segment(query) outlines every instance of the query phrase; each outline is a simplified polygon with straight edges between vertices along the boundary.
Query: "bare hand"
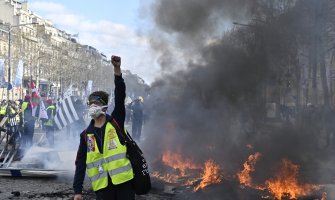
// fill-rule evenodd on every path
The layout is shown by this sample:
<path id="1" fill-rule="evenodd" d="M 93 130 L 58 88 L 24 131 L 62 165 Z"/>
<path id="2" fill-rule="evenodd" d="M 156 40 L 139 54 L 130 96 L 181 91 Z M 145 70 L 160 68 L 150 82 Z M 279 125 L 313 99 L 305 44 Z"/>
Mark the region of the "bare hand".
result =
<path id="1" fill-rule="evenodd" d="M 75 194 L 74 199 L 75 200 L 83 200 L 82 195 L 80 194 Z"/>
<path id="2" fill-rule="evenodd" d="M 111 60 L 114 67 L 120 67 L 121 65 L 121 57 L 112 55 Z"/>

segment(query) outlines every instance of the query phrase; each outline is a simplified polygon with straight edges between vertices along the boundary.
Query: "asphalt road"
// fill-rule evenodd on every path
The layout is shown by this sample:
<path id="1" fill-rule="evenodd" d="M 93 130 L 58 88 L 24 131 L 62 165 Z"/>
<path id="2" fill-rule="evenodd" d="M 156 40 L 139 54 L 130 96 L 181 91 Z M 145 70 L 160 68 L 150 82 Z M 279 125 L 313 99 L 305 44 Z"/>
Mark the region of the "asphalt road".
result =
<path id="1" fill-rule="evenodd" d="M 27 166 L 43 166 L 49 169 L 59 169 L 66 170 L 66 173 L 63 173 L 57 177 L 49 178 L 16 177 L 6 176 L 0 177 L 0 200 L 14 199 L 23 200 L 31 199 L 38 200 L 66 200 L 73 199 L 73 191 L 72 187 L 74 171 L 74 166 L 75 155 L 79 142 L 79 136 L 69 137 L 64 137 L 65 132 L 57 132 L 55 135 L 55 147 L 52 149 L 48 147 L 48 143 L 42 130 L 37 127 L 34 134 L 34 144 L 29 153 L 30 156 L 25 157 L 21 162 L 13 162 L 11 166 L 14 167 L 20 167 L 24 168 Z M 166 200 L 174 199 L 174 195 L 164 193 L 164 192 L 152 190 L 155 191 L 147 195 L 135 197 L 138 200 L 159 200 L 157 199 Z M 90 183 L 85 179 L 83 195 L 86 200 L 95 199 L 95 195 L 91 189 Z"/>

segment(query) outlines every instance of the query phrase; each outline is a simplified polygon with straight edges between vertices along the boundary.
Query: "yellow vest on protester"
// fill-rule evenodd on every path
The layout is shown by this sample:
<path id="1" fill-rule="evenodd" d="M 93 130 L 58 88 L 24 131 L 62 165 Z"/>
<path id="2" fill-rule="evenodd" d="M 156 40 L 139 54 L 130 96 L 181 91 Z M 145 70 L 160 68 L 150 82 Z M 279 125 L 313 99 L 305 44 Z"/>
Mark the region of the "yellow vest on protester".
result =
<path id="1" fill-rule="evenodd" d="M 24 117 L 24 113 L 28 106 L 28 102 L 23 102 L 21 106 L 22 114 L 22 120 L 23 124 L 22 122 L 22 127 L 24 127 L 25 120 Z"/>
<path id="2" fill-rule="evenodd" d="M 46 126 L 53 126 L 54 124 L 54 111 L 56 107 L 52 105 L 53 106 L 48 106 L 46 110 L 51 109 L 51 115 L 49 120 L 48 118 L 48 121 L 43 124 Z"/>
<path id="3" fill-rule="evenodd" d="M 5 106 L 1 106 L 0 109 L 0 115 L 5 115 L 6 113 L 7 105 L 3 105 Z"/>
<path id="4" fill-rule="evenodd" d="M 130 161 L 126 156 L 126 152 L 127 150 L 126 146 L 121 144 L 116 132 L 115 128 L 108 122 L 106 125 L 104 136 L 103 154 L 100 153 L 95 139 L 94 134 L 88 133 L 86 137 L 87 145 L 87 155 L 86 162 L 87 172 L 88 176 L 91 181 L 92 187 L 94 191 L 107 187 L 108 183 L 108 176 L 110 176 L 112 183 L 116 185 L 126 182 L 134 178 L 133 170 Z"/>
<path id="5" fill-rule="evenodd" d="M 9 113 L 6 114 L 14 115 L 15 114 L 15 110 L 11 106 L 9 107 Z M 7 119 L 7 123 L 11 120 L 9 118 Z M 16 121 L 16 116 L 15 116 L 15 121 Z M 7 109 L 6 109 L 7 110 Z M 7 112 L 7 111 L 6 111 Z"/>

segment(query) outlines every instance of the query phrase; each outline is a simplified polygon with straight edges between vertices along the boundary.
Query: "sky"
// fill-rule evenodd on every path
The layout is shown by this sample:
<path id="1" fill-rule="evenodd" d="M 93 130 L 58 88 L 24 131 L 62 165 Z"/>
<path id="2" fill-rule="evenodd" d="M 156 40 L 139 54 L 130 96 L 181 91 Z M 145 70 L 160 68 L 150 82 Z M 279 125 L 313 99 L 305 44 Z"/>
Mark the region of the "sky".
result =
<path id="1" fill-rule="evenodd" d="M 144 12 L 144 4 L 149 5 L 150 0 L 96 0 L 92 1 L 74 0 L 28 0 L 28 9 L 40 16 L 51 21 L 54 26 L 71 34 L 79 34 L 78 40 L 80 44 L 93 46 L 109 58 L 112 55 L 118 55 L 122 57 L 122 69 L 128 70 L 144 79 L 146 83 L 151 84 L 160 73 L 158 65 L 150 47 L 149 39 L 146 35 L 147 31 L 152 25 L 149 18 Z"/>

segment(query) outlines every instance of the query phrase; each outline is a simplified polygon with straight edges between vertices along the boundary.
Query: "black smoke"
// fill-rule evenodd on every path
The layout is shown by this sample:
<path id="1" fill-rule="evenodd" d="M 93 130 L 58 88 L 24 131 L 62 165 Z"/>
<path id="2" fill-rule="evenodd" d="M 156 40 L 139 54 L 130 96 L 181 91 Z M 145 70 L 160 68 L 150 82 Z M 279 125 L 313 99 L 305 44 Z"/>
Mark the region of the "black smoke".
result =
<path id="1" fill-rule="evenodd" d="M 236 1 L 214 0 L 209 1 L 195 0 L 161 0 L 155 2 L 153 6 L 153 17 L 158 28 L 153 36 L 158 36 L 158 32 L 166 36 L 159 38 L 159 42 L 153 37 L 153 48 L 159 53 L 163 70 L 168 70 L 171 63 L 179 70 L 166 75 L 152 84 L 149 98 L 145 102 L 150 116 L 143 134 L 146 139 L 142 144 L 147 154 L 153 160 L 158 159 L 165 150 L 182 152 L 185 157 L 191 158 L 198 162 L 204 162 L 209 159 L 213 159 L 224 167 L 226 172 L 231 175 L 242 169 L 242 165 L 249 155 L 259 151 L 263 155 L 256 167 L 255 181 L 261 183 L 274 174 L 274 170 L 279 166 L 281 159 L 286 158 L 301 166 L 306 181 L 318 182 L 323 173 L 319 173 L 328 155 L 324 150 L 319 148 L 318 142 L 320 131 L 313 126 L 323 119 L 316 119 L 315 124 L 307 123 L 306 115 L 302 111 L 296 114 L 295 122 L 288 123 L 267 123 L 265 104 L 267 103 L 266 92 L 267 85 L 282 84 L 282 75 L 284 66 L 294 63 L 297 56 L 296 43 L 307 40 L 309 27 L 301 22 L 308 22 L 308 15 L 313 9 L 314 1 L 254 1 L 240 0 Z M 181 56 L 176 58 L 170 49 L 177 49 Z M 227 22 L 231 24 L 228 31 L 221 26 Z M 240 22 L 241 26 L 233 26 L 232 23 L 236 20 Z M 249 143 L 254 148 L 246 148 Z M 193 52 L 196 58 L 190 56 Z"/>

